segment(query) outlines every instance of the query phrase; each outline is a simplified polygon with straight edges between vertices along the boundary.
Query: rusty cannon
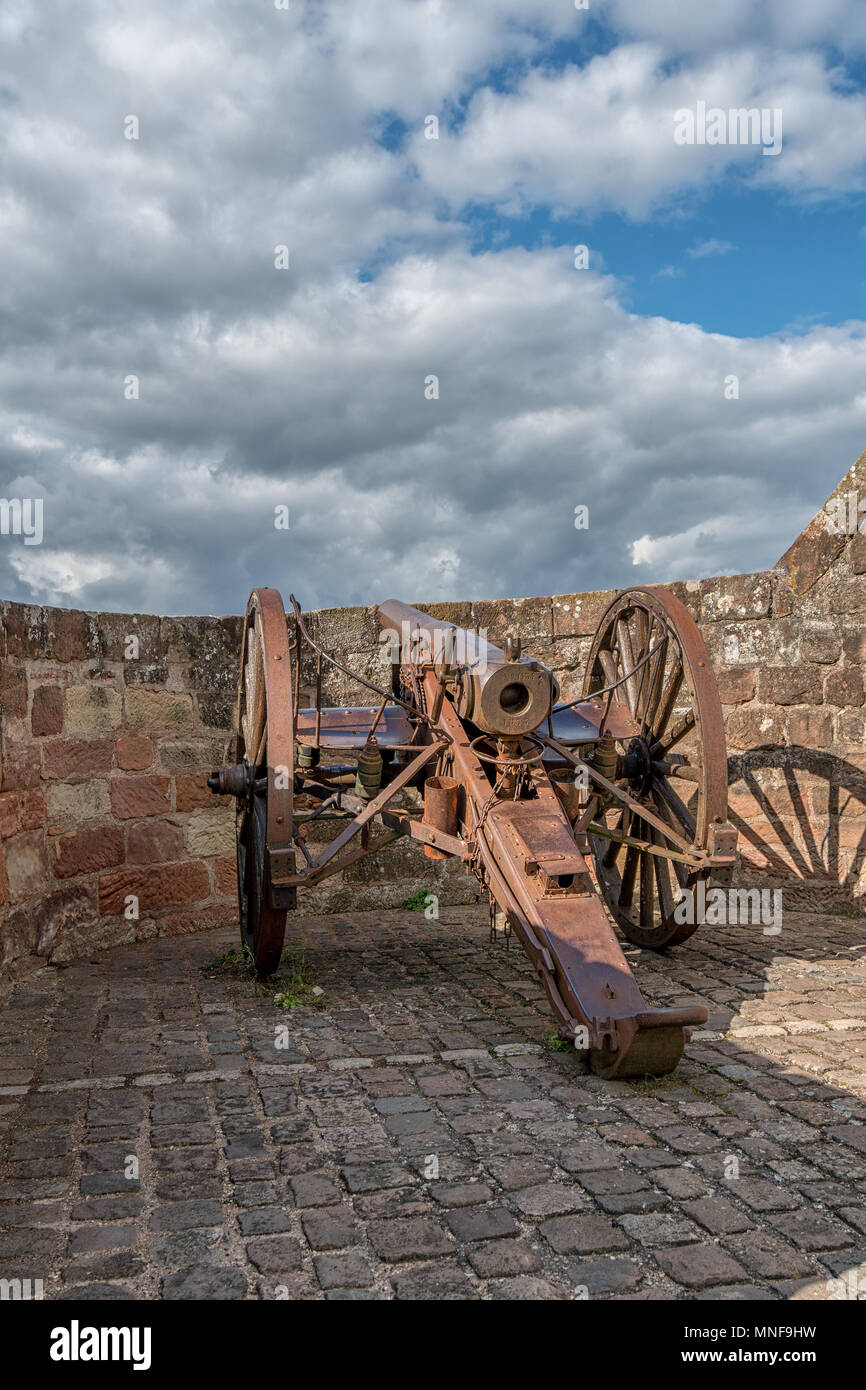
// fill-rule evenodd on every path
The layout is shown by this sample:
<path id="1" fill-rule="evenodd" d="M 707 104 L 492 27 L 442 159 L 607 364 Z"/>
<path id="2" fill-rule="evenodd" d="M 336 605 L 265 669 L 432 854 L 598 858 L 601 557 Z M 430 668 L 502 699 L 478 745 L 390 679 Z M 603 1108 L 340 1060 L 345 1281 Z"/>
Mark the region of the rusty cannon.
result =
<path id="1" fill-rule="evenodd" d="M 431 858 L 455 856 L 477 877 L 489 901 L 492 939 L 518 939 L 542 982 L 560 1031 L 604 1078 L 666 1073 L 678 1064 L 690 1028 L 707 1021 L 704 1005 L 652 1008 L 642 997 L 614 930 L 634 945 L 659 950 L 683 942 L 696 928 L 695 915 L 677 909 L 700 884 L 730 882 L 737 836 L 727 821 L 727 768 L 722 712 L 712 667 L 699 630 L 683 604 L 663 587 L 623 590 L 604 613 L 591 644 L 580 697 L 563 701 L 553 672 L 522 649 L 518 633 L 503 635 L 500 645 L 394 600 L 377 608 L 386 673 L 379 684 L 343 665 L 316 640 L 295 597 L 288 618 L 278 591 L 263 587 L 252 592 L 245 616 L 237 708 L 235 764 L 211 773 L 210 789 L 236 798 L 238 895 L 242 939 L 262 977 L 277 970 L 288 916 L 299 893 L 404 836 L 415 838 Z M 376 702 L 350 709 L 323 706 L 323 672 L 327 664 L 366 690 Z M 313 856 L 307 840 L 314 821 L 340 821 L 329 841 Z"/>

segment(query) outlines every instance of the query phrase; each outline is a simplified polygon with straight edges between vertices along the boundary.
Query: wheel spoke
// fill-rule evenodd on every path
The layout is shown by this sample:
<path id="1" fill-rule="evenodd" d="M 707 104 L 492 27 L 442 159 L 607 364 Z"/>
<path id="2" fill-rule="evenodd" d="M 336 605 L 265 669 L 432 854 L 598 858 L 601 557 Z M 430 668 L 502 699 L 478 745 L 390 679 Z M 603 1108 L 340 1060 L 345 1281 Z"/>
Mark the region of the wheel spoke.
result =
<path id="1" fill-rule="evenodd" d="M 662 921 L 667 923 L 673 912 L 674 906 L 669 869 L 670 861 L 660 856 L 650 856 L 653 858 L 657 892 Z M 656 844 L 661 844 L 663 838 L 658 831 L 653 830 L 653 839 Z"/>
<path id="2" fill-rule="evenodd" d="M 660 640 L 658 652 L 648 663 L 648 668 L 651 672 L 646 708 L 642 723 L 642 733 L 646 736 L 651 736 L 657 708 L 662 692 L 667 653 L 667 637 Z"/>
<path id="3" fill-rule="evenodd" d="M 639 852 L 634 846 L 627 846 L 625 861 L 621 881 L 619 904 L 623 910 L 628 911 L 632 904 L 636 874 L 639 858 Z"/>
<path id="4" fill-rule="evenodd" d="M 653 868 L 651 861 L 654 856 L 642 851 L 640 866 L 640 925 L 645 930 L 651 930 L 654 924 Z"/>
<path id="5" fill-rule="evenodd" d="M 691 709 L 677 721 L 669 732 L 661 741 L 657 741 L 652 747 L 652 753 L 654 757 L 663 757 L 684 737 L 695 728 L 695 713 Z"/>
<path id="6" fill-rule="evenodd" d="M 676 828 L 673 818 L 667 806 L 655 788 L 652 788 L 652 796 L 659 814 L 670 824 Z M 679 886 L 685 888 L 688 882 L 688 869 L 686 865 L 676 860 L 669 860 L 671 864 Z"/>
<path id="7" fill-rule="evenodd" d="M 602 650 L 599 654 L 599 659 L 604 675 L 603 685 L 612 685 L 618 680 L 618 676 L 615 659 L 611 652 Z"/>
<path id="8" fill-rule="evenodd" d="M 693 838 L 696 834 L 696 820 L 692 813 L 664 777 L 654 777 L 653 782 L 659 793 L 670 809 Z"/>
<path id="9" fill-rule="evenodd" d="M 610 840 L 604 852 L 602 861 L 605 868 L 609 869 L 613 867 L 622 845 L 618 840 Z M 623 807 L 619 817 L 619 822 L 613 833 L 623 835 L 628 834 L 627 821 L 631 816 L 630 808 Z"/>
<path id="10" fill-rule="evenodd" d="M 684 674 L 681 655 L 677 654 L 668 677 L 650 735 L 655 741 L 662 737 L 671 717 L 684 678 Z"/>
<path id="11" fill-rule="evenodd" d="M 653 659 L 645 661 L 639 672 L 635 710 L 635 718 L 643 722 L 644 716 L 643 712 L 646 708 L 651 669 L 653 665 Z M 652 645 L 654 625 L 654 616 L 648 615 L 644 638 L 642 642 L 638 660 L 644 658 L 651 649 Z"/>
<path id="12" fill-rule="evenodd" d="M 621 653 L 623 673 L 632 671 L 635 664 L 630 633 L 625 619 L 619 618 L 616 623 L 617 644 Z M 636 678 L 632 674 L 624 683 L 626 699 L 630 711 L 634 716 L 637 696 Z"/>
<path id="13" fill-rule="evenodd" d="M 648 648 L 648 628 L 651 624 L 650 616 L 644 608 L 637 608 L 633 610 L 634 615 L 635 639 L 632 645 L 636 661 L 640 660 Z"/>

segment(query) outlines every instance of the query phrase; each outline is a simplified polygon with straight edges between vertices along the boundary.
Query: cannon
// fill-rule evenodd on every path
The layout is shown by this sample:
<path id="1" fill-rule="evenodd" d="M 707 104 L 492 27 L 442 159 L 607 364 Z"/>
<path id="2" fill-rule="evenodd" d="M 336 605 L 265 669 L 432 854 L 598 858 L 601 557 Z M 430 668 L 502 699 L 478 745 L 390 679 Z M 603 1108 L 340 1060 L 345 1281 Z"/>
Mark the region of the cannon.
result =
<path id="1" fill-rule="evenodd" d="M 382 602 L 377 611 L 387 676 L 378 683 L 340 663 L 318 640 L 294 595 L 288 617 L 277 589 L 253 590 L 244 618 L 233 764 L 213 772 L 207 781 L 214 792 L 235 797 L 240 933 L 261 977 L 274 972 L 280 961 L 288 912 L 296 907 L 298 893 L 408 835 L 432 858 L 457 857 L 478 880 L 489 902 L 491 939 L 520 942 L 541 980 L 560 1032 L 602 1077 L 661 1075 L 677 1066 L 690 1030 L 709 1016 L 704 1005 L 652 1008 L 643 1000 L 615 931 L 634 946 L 660 951 L 685 941 L 700 923 L 678 907 L 701 885 L 730 883 L 737 833 L 727 822 L 727 766 L 722 711 L 711 663 L 698 627 L 678 597 L 662 587 L 640 587 L 620 592 L 603 614 L 591 645 L 579 698 L 564 700 L 553 671 L 523 649 L 519 633 L 502 634 L 501 645 L 397 601 Z M 323 706 L 323 672 L 328 664 L 375 697 L 375 702 L 351 708 Z M 310 826 L 321 820 L 339 822 L 330 840 L 313 855 L 308 842 Z"/>

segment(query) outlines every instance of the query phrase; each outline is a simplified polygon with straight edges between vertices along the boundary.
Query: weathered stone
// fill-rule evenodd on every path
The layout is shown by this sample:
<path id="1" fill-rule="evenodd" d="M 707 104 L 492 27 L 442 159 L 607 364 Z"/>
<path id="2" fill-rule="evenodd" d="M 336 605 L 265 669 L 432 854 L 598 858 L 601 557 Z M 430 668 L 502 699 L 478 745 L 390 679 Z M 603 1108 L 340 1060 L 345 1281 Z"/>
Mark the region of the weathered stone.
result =
<path id="1" fill-rule="evenodd" d="M 117 866 L 124 861 L 123 831 L 110 825 L 83 829 L 57 838 L 53 843 L 55 857 L 52 865 L 55 876 L 61 879 Z"/>
<path id="2" fill-rule="evenodd" d="M 144 771 L 152 765 L 154 758 L 154 745 L 152 739 L 144 735 L 128 735 L 119 737 L 116 742 L 116 751 L 117 767 L 125 771 Z"/>
<path id="3" fill-rule="evenodd" d="M 14 836 L 5 842 L 4 849 L 9 898 L 13 901 L 27 898 L 43 892 L 49 880 L 49 856 L 42 834 L 38 832 L 26 832 Z"/>
<path id="4" fill-rule="evenodd" d="M 139 914 L 175 905 L 206 899 L 211 891 L 206 865 L 200 861 L 185 861 L 139 869 L 132 868 L 101 876 L 99 880 L 99 910 L 102 915 L 122 915 L 127 905 L 127 898 L 132 896 L 138 899 Z"/>
<path id="5" fill-rule="evenodd" d="M 36 746 L 37 756 L 36 766 L 38 775 L 38 752 L 41 747 L 43 776 L 53 778 L 60 780 L 106 774 L 112 769 L 113 753 L 113 741 L 109 739 L 66 739 L 56 740 Z"/>
<path id="6" fill-rule="evenodd" d="M 358 1288 L 372 1285 L 374 1281 L 373 1272 L 368 1262 L 359 1252 L 351 1251 L 343 1253 L 330 1253 L 317 1255 L 313 1260 L 318 1280 L 323 1289 L 343 1288 L 341 1289 Z"/>
<path id="7" fill-rule="evenodd" d="M 438 1261 L 434 1264 L 420 1266 L 397 1273 L 393 1279 L 395 1293 L 398 1300 L 410 1301 L 447 1301 L 475 1299 L 476 1292 L 469 1278 L 456 1264 L 448 1261 Z"/>
<path id="8" fill-rule="evenodd" d="M 92 891 L 76 883 L 44 897 L 33 915 L 33 925 L 36 931 L 35 955 L 50 956 L 59 942 L 69 935 L 76 934 L 86 938 L 86 931 L 97 922 L 96 898 Z"/>
<path id="9" fill-rule="evenodd" d="M 234 807 L 223 804 L 208 810 L 197 811 L 192 814 L 187 824 L 185 833 L 187 853 L 192 857 L 210 857 L 216 855 L 226 855 L 234 851 L 235 833 Z"/>
<path id="10" fill-rule="evenodd" d="M 185 729 L 193 727 L 193 713 L 192 700 L 189 694 L 136 687 L 126 691 L 126 726 L 131 729 L 152 732 L 163 730 Z"/>
<path id="11" fill-rule="evenodd" d="M 201 774 L 179 777 L 176 781 L 176 808 L 178 812 L 186 812 L 201 809 L 209 810 L 214 808 L 214 796 L 207 787 L 206 774 L 203 770 Z"/>
<path id="12" fill-rule="evenodd" d="M 0 713 L 10 718 L 25 718 L 27 711 L 27 684 L 25 672 L 14 667 L 0 664 Z"/>
<path id="13" fill-rule="evenodd" d="M 699 1289 L 721 1284 L 730 1284 L 745 1276 L 745 1270 L 726 1252 L 712 1244 L 699 1244 L 660 1249 L 655 1252 L 655 1258 L 671 1279 L 689 1289 Z"/>
<path id="14" fill-rule="evenodd" d="M 723 705 L 747 703 L 754 698 L 756 686 L 756 672 L 754 668 L 744 667 L 733 667 L 728 669 L 722 668 L 717 673 L 717 682 L 721 701 Z"/>
<path id="15" fill-rule="evenodd" d="M 130 825 L 127 835 L 127 863 L 144 865 L 181 859 L 183 848 L 183 829 L 178 825 L 170 821 L 150 819 L 139 824 Z"/>
<path id="16" fill-rule="evenodd" d="M 162 1297 L 167 1300 L 243 1300 L 247 1292 L 247 1278 L 241 1270 L 231 1267 L 211 1267 L 205 1266 L 178 1270 L 165 1276 L 162 1282 Z"/>
<path id="17" fill-rule="evenodd" d="M 556 1252 L 561 1254 L 606 1252 L 628 1248 L 628 1241 L 623 1233 L 606 1218 L 592 1213 L 579 1215 L 555 1217 L 542 1223 L 540 1230 Z"/>
<path id="18" fill-rule="evenodd" d="M 447 1254 L 452 1247 L 452 1242 L 446 1234 L 434 1221 L 421 1218 L 396 1218 L 370 1222 L 368 1229 L 369 1238 L 377 1254 L 383 1260 L 397 1262 L 403 1260 L 429 1258 L 438 1254 Z"/>
<path id="19" fill-rule="evenodd" d="M 47 816 L 52 827 L 64 828 L 90 820 L 103 818 L 111 814 L 107 779 L 92 778 L 85 782 L 65 783 L 49 786 L 46 793 Z"/>
<path id="20" fill-rule="evenodd" d="M 84 734 L 110 731 L 119 728 L 122 720 L 122 699 L 117 690 L 107 685 L 92 684 L 84 686 L 69 686 L 65 691 L 65 725 L 69 734 Z"/>
<path id="21" fill-rule="evenodd" d="M 110 796 L 113 813 L 120 819 L 140 818 L 165 814 L 171 811 L 170 780 L 165 777 L 130 777 L 113 777 L 110 782 Z"/>
<path id="22" fill-rule="evenodd" d="M 59 734 L 63 731 L 64 711 L 63 691 L 59 686 L 43 685 L 36 688 L 33 695 L 31 711 L 31 730 L 34 738 Z"/>
<path id="23" fill-rule="evenodd" d="M 264 1237 L 249 1241 L 246 1246 L 247 1255 L 254 1267 L 263 1273 L 280 1273 L 299 1268 L 301 1264 L 301 1251 L 299 1241 L 283 1234 L 270 1237 Z"/>
<path id="24" fill-rule="evenodd" d="M 824 698 L 826 703 L 839 707 L 853 706 L 859 708 L 864 704 L 864 685 L 861 671 L 854 667 L 846 667 L 828 675 L 824 681 Z"/>
<path id="25" fill-rule="evenodd" d="M 498 1239 L 471 1245 L 467 1252 L 470 1263 L 478 1276 L 482 1278 L 495 1278 L 531 1274 L 542 1267 L 539 1255 L 527 1242 L 511 1239 L 502 1240 Z"/>

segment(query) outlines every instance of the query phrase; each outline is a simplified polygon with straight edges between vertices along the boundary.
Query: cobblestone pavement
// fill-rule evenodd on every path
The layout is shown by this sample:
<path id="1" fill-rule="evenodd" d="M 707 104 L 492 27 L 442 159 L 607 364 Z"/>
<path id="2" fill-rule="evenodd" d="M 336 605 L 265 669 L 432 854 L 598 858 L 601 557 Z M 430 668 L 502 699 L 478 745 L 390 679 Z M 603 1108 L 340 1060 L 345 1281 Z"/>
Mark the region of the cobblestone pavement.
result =
<path id="1" fill-rule="evenodd" d="M 712 1015 L 673 1077 L 645 1082 L 603 1082 L 586 1074 L 575 1055 L 546 1050 L 552 1023 L 522 951 L 490 945 L 480 908 L 446 910 L 438 923 L 409 912 L 351 914 L 301 921 L 296 929 L 325 1006 L 282 1011 L 235 967 L 202 969 L 235 943 L 226 931 L 124 947 L 66 969 L 45 968 L 19 985 L 0 1014 L 0 1118 L 2 1122 L 0 1277 L 43 1278 L 46 1298 L 753 1299 L 850 1297 L 866 1291 L 866 921 L 791 914 L 780 937 L 763 937 L 753 928 L 707 928 L 668 957 L 630 953 L 640 985 L 653 1004 L 706 1000 Z"/>

